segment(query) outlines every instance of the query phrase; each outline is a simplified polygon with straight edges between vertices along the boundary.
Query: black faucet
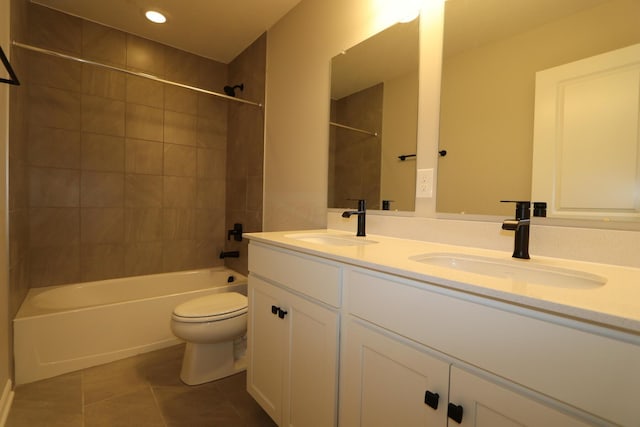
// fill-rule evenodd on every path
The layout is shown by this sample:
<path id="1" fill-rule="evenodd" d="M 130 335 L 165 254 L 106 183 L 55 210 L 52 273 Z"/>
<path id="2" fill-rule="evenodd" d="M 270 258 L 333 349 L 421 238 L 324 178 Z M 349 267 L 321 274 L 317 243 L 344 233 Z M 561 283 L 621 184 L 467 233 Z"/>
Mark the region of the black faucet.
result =
<path id="1" fill-rule="evenodd" d="M 530 259 L 529 252 L 530 215 L 531 207 L 531 201 L 507 201 L 503 200 L 503 203 L 516 203 L 515 219 L 510 219 L 503 221 L 502 229 L 507 230 L 515 231 L 513 258 Z M 542 217 L 546 216 L 546 203 L 542 202 L 534 202 L 534 216 L 538 216 Z"/>
<path id="2" fill-rule="evenodd" d="M 358 211 L 346 211 L 342 213 L 342 217 L 349 218 L 353 215 L 358 215 L 357 228 L 357 236 L 366 236 L 365 228 L 366 226 L 366 200 L 360 199 L 358 202 Z"/>

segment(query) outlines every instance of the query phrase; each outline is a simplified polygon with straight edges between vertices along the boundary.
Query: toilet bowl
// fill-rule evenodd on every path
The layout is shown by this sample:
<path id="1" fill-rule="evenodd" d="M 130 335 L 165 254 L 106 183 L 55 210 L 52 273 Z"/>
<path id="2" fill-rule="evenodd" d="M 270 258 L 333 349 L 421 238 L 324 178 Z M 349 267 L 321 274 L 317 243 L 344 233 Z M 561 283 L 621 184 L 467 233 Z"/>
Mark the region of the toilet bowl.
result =
<path id="1" fill-rule="evenodd" d="M 247 327 L 247 319 L 248 301 L 246 296 L 235 292 L 229 292 L 210 295 L 194 299 L 178 305 L 173 312 L 171 322 L 171 331 L 179 338 L 186 341 L 186 345 L 180 377 L 183 382 L 189 385 L 197 385 L 225 377 L 246 370 L 246 364 L 244 353 L 246 346 L 245 334 Z"/>

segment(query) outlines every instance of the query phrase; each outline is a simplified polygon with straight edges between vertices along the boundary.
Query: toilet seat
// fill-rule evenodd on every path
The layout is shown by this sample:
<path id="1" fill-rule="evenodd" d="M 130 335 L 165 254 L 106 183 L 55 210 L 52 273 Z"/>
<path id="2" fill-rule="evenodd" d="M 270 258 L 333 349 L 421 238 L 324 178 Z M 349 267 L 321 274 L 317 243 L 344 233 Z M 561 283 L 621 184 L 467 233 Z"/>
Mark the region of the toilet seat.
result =
<path id="1" fill-rule="evenodd" d="M 200 297 L 181 304 L 175 307 L 172 315 L 172 319 L 179 322 L 192 323 L 199 323 L 219 321 L 239 316 L 247 313 L 248 309 L 248 301 L 246 296 L 236 292 L 227 292 Z"/>

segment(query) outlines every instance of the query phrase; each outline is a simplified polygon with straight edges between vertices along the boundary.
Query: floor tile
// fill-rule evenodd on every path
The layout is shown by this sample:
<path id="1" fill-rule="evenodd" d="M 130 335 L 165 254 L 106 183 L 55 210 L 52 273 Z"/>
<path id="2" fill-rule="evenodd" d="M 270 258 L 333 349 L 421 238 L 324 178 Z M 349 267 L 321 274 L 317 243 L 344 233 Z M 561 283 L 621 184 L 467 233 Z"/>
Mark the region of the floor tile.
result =
<path id="1" fill-rule="evenodd" d="M 137 358 L 133 357 L 86 369 L 82 372 L 82 376 L 85 405 L 90 404 L 121 395 L 129 393 L 148 386 L 146 379 L 139 374 Z"/>
<path id="2" fill-rule="evenodd" d="M 14 400 L 6 423 L 7 427 L 62 426 L 82 426 L 82 412 L 83 408 L 81 382 L 81 374 L 76 372 L 16 387 Z"/>
<path id="3" fill-rule="evenodd" d="M 184 348 L 182 344 L 69 374 L 17 387 L 15 396 L 6 427 L 185 427 L 235 427 L 275 427 L 274 423 L 246 391 L 246 373 L 240 373 L 217 381 L 195 386 L 186 386 L 179 378 Z"/>
<path id="4" fill-rule="evenodd" d="M 165 427 L 165 424 L 150 387 L 146 387 L 137 391 L 88 405 L 85 408 L 85 427 Z"/>

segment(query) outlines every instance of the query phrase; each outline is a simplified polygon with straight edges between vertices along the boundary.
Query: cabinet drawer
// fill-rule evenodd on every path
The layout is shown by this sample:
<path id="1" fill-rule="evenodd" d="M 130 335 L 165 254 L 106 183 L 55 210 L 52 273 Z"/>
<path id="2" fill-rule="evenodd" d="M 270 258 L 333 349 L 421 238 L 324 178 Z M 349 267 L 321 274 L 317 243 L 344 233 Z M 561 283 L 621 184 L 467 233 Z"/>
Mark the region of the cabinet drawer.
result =
<path id="1" fill-rule="evenodd" d="M 498 303 L 487 305 L 480 303 L 481 299 L 468 296 L 459 299 L 453 291 L 448 292 L 426 284 L 360 269 L 350 269 L 345 273 L 346 307 L 350 313 L 448 355 L 608 420 L 627 426 L 636 425 L 640 415 L 636 400 L 640 393 L 640 346 L 544 320 L 544 316 L 530 317 L 530 311 L 513 307 L 508 311 L 501 309 Z"/>
<path id="2" fill-rule="evenodd" d="M 276 248 L 267 247 L 251 241 L 249 247 L 249 272 L 261 276 L 281 285 L 335 307 L 341 307 L 341 267 L 337 264 L 329 262 L 324 262 L 316 258 Z"/>

